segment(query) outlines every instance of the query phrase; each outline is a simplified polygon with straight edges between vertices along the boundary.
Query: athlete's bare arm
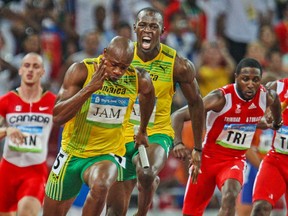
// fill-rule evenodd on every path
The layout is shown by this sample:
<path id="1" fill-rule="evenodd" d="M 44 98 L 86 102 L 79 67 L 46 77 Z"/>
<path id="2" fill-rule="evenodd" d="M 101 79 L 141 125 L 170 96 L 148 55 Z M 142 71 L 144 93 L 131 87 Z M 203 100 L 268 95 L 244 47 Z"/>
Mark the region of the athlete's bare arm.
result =
<path id="1" fill-rule="evenodd" d="M 279 97 L 276 92 L 277 84 L 277 82 L 276 81 L 269 83 L 267 86 L 268 90 L 267 99 L 267 106 L 269 106 L 269 110 L 271 110 L 266 114 L 266 118 L 272 118 L 273 121 L 272 128 L 277 129 L 278 129 L 278 126 L 282 126 L 282 112 L 281 112 L 283 108 L 281 107 L 281 103 Z M 269 124 L 269 119 L 268 122 Z"/>
<path id="2" fill-rule="evenodd" d="M 192 169 L 192 182 L 196 182 L 198 176 L 201 163 L 201 159 L 202 141 L 202 137 L 204 121 L 204 107 L 198 84 L 196 80 L 196 72 L 193 63 L 188 60 L 181 57 L 177 55 L 176 57 L 174 69 L 174 83 L 178 82 L 183 93 L 187 101 L 190 115 L 190 118 L 192 122 L 194 138 L 194 150 L 192 151 L 191 162 L 193 166 Z"/>
<path id="3" fill-rule="evenodd" d="M 226 100 L 221 90 L 217 89 L 211 92 L 203 98 L 204 108 L 205 106 L 205 117 L 207 112 L 212 110 L 213 111 L 218 112 L 222 110 L 226 102 Z"/>
<path id="4" fill-rule="evenodd" d="M 138 77 L 138 81 L 139 91 L 138 90 L 139 96 L 138 94 L 140 106 L 141 120 L 139 131 L 140 132 L 140 136 L 136 136 L 135 144 L 137 145 L 144 144 L 147 148 L 148 144 L 146 128 L 153 110 L 155 102 L 155 93 L 153 84 L 150 78 L 150 76 L 148 72 L 142 68 L 137 68 Z"/>
<path id="5" fill-rule="evenodd" d="M 224 106 L 226 101 L 221 91 L 219 90 L 215 90 L 206 95 L 203 99 L 205 113 L 205 117 L 208 111 L 212 110 L 216 112 L 219 112 Z M 176 111 L 172 114 L 172 125 L 175 132 L 175 137 L 176 141 L 175 142 L 179 141 L 180 143 L 181 139 L 181 136 L 183 128 L 183 123 L 190 120 L 190 116 L 188 108 L 188 106 L 186 106 Z"/>
<path id="6" fill-rule="evenodd" d="M 0 139 L 2 139 L 6 136 L 8 136 L 14 144 L 19 144 L 19 145 L 24 143 L 25 141 L 25 136 L 19 129 L 12 127 L 6 127 L 5 123 L 5 119 L 1 116 L 0 117 Z"/>
<path id="7" fill-rule="evenodd" d="M 61 125 L 65 123 L 72 118 L 73 118 L 85 102 L 91 95 L 94 91 L 101 89 L 104 81 L 108 74 L 105 71 L 106 66 L 105 63 L 106 61 L 102 59 L 101 63 L 98 65 L 94 64 L 95 68 L 95 72 L 92 77 L 91 81 L 84 88 L 83 85 L 87 77 L 87 69 L 84 63 L 76 63 L 70 66 L 66 73 L 64 80 L 57 97 L 56 102 L 53 113 L 53 120 L 55 124 Z"/>

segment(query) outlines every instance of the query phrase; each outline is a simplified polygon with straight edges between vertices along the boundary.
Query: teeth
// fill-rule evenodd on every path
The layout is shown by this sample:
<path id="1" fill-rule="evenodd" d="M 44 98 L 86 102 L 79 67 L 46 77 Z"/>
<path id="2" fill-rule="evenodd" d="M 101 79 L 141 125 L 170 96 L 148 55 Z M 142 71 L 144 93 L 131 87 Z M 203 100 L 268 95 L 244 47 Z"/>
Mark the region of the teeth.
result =
<path id="1" fill-rule="evenodd" d="M 150 40 L 150 37 L 143 37 L 144 40 Z"/>

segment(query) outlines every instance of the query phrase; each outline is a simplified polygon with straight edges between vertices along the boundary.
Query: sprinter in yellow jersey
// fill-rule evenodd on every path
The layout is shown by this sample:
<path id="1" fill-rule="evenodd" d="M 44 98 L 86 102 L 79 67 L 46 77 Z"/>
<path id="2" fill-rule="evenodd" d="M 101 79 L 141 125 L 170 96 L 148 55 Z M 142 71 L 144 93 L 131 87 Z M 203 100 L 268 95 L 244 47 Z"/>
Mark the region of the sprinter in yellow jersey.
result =
<path id="1" fill-rule="evenodd" d="M 107 213 L 109 216 L 114 215 L 126 215 L 129 204 L 130 196 L 137 181 L 139 193 L 138 198 L 138 212 L 134 215 L 141 216 L 146 216 L 151 205 L 153 196 L 156 190 L 160 180 L 158 174 L 164 166 L 169 153 L 173 146 L 173 142 L 174 132 L 172 128 L 170 116 L 171 112 L 172 99 L 175 92 L 175 86 L 178 82 L 182 91 L 187 100 L 191 119 L 193 126 L 195 148 L 191 155 L 193 167 L 192 175 L 193 181 L 196 181 L 199 171 L 201 159 L 201 152 L 202 134 L 204 118 L 203 102 L 199 92 L 198 84 L 195 78 L 196 72 L 192 63 L 188 60 L 178 56 L 175 50 L 161 43 L 160 38 L 164 31 L 163 20 L 161 13 L 153 8 L 144 8 L 138 12 L 134 26 L 134 30 L 137 36 L 137 42 L 135 46 L 134 58 L 132 64 L 135 66 L 142 67 L 148 71 L 152 80 L 155 90 L 156 101 L 154 109 L 150 119 L 147 131 L 149 139 L 149 147 L 146 148 L 150 164 L 150 168 L 144 170 L 141 166 L 137 150 L 133 145 L 133 124 L 139 124 L 139 118 L 140 112 L 136 101 L 130 120 L 129 124 L 126 131 L 126 152 L 125 156 L 127 161 L 126 169 L 122 169 L 117 182 L 112 187 L 109 192 L 107 203 Z M 176 157 L 183 159 L 186 157 L 186 152 L 184 147 L 179 140 L 174 140 L 175 147 L 174 150 Z"/>
<path id="2" fill-rule="evenodd" d="M 143 69 L 137 69 L 130 65 L 133 59 L 134 47 L 131 40 L 118 36 L 113 39 L 103 54 L 97 58 L 85 59 L 80 63 L 73 64 L 67 71 L 55 105 L 53 116 L 54 123 L 61 125 L 65 124 L 62 137 L 61 148 L 50 173 L 46 188 L 43 215 L 48 216 L 62 216 L 66 215 L 74 200 L 78 194 L 83 183 L 87 184 L 90 189 L 83 208 L 83 215 L 100 215 L 104 207 L 108 191 L 110 187 L 116 179 L 121 166 L 125 167 L 125 158 L 121 156 L 125 155 L 125 141 L 124 132 L 134 103 L 138 94 L 140 99 L 141 121 L 139 132 L 135 137 L 136 149 L 138 144 L 148 145 L 148 141 L 146 129 L 155 101 L 154 88 L 148 73 Z"/>

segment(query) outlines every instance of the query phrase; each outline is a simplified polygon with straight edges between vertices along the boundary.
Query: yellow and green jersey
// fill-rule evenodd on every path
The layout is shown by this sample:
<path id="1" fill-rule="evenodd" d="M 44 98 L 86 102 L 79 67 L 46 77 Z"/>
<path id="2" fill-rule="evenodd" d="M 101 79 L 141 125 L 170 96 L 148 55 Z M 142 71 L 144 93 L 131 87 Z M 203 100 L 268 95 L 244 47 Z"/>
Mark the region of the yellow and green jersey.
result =
<path id="1" fill-rule="evenodd" d="M 125 145 L 124 130 L 129 119 L 132 108 L 138 93 L 138 78 L 134 67 L 130 66 L 122 77 L 115 82 L 105 80 L 102 89 L 95 91 L 73 118 L 66 123 L 62 135 L 62 147 L 64 151 L 75 156 L 84 158 L 111 153 L 112 153 L 122 156 L 125 154 Z M 89 83 L 94 72 L 94 67 L 93 62 L 99 63 L 102 56 L 96 58 L 83 59 L 88 71 L 88 75 L 84 85 L 85 86 Z"/>
<path id="2" fill-rule="evenodd" d="M 173 49 L 163 44 L 160 44 L 160 51 L 158 55 L 153 59 L 144 63 L 137 55 L 137 45 L 135 42 L 135 47 L 134 56 L 132 64 L 135 67 L 140 67 L 144 69 L 149 72 L 152 81 L 155 89 L 156 100 L 153 112 L 150 119 L 147 131 L 149 136 L 155 134 L 165 134 L 169 136 L 174 137 L 174 132 L 171 125 L 171 117 L 170 119 L 172 101 L 174 93 L 175 93 L 174 89 L 173 74 L 174 64 L 176 56 L 176 51 Z M 130 119 L 125 132 L 126 136 L 126 143 L 133 141 L 133 125 L 138 125 L 140 122 L 140 111 L 138 97 L 136 101 L 133 108 Z"/>

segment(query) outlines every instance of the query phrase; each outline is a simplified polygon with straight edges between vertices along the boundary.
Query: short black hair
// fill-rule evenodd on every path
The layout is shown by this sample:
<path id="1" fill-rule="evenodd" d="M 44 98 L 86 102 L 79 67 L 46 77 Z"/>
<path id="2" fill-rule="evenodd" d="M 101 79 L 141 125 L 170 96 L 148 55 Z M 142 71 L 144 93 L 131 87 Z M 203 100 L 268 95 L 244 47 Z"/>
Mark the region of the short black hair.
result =
<path id="1" fill-rule="evenodd" d="M 241 69 L 245 67 L 249 67 L 258 68 L 260 71 L 262 77 L 262 67 L 260 63 L 255 59 L 251 58 L 245 58 L 241 60 L 238 64 L 236 70 L 236 74 L 239 75 L 241 71 Z"/>
<path id="2" fill-rule="evenodd" d="M 162 20 L 162 28 L 164 25 L 164 17 L 162 13 L 158 10 L 156 8 L 150 7 L 144 7 L 146 8 L 142 8 L 141 11 L 140 9 L 136 15 L 136 22 L 137 22 L 139 14 L 143 11 L 150 12 L 154 14 L 159 14 L 161 16 Z"/>

